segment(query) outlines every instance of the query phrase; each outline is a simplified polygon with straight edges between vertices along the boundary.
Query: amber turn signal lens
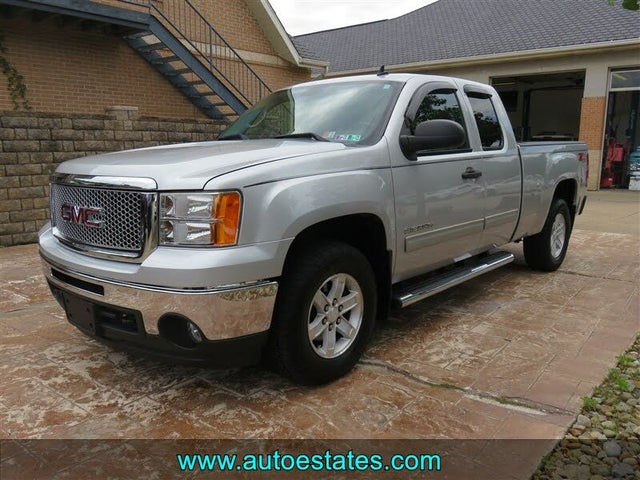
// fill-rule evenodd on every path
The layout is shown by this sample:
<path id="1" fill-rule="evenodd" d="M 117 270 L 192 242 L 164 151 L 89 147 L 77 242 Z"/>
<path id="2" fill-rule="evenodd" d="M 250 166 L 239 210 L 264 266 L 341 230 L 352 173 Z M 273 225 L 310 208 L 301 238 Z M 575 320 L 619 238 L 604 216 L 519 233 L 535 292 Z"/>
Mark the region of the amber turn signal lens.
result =
<path id="1" fill-rule="evenodd" d="M 219 194 L 216 198 L 214 206 L 213 217 L 217 221 L 211 225 L 211 243 L 216 246 L 233 245 L 237 244 L 241 207 L 241 198 L 239 192 L 227 192 Z"/>

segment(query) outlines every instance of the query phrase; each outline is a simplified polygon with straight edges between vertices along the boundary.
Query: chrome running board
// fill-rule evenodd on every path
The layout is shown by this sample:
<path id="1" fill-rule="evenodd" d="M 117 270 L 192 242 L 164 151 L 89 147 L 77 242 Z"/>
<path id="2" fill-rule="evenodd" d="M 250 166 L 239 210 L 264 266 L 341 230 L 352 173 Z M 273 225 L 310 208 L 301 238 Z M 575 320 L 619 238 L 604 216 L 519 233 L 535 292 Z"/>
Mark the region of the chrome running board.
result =
<path id="1" fill-rule="evenodd" d="M 394 288 L 393 293 L 393 303 L 395 307 L 404 308 L 423 299 L 427 298 L 459 284 L 510 263 L 514 260 L 514 254 L 507 252 L 497 252 L 481 258 L 474 264 L 470 264 L 463 265 L 445 273 L 429 278 L 412 283 L 408 281 L 401 282 L 398 289 Z"/>

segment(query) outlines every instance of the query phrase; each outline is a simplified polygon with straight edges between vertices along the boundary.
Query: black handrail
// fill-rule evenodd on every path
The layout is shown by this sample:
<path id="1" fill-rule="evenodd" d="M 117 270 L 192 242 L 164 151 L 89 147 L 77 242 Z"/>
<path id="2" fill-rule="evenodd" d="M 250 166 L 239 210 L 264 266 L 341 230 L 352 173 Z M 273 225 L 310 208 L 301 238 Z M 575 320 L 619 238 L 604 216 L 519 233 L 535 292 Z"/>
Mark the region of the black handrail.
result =
<path id="1" fill-rule="evenodd" d="M 255 71 L 221 35 L 189 0 L 166 0 L 159 5 L 150 0 L 143 0 L 148 2 L 150 14 L 160 21 L 180 40 L 185 42 L 200 56 L 205 60 L 211 70 L 216 72 L 219 78 L 240 100 L 252 105 L 272 91 Z M 137 5 L 141 0 L 131 0 Z"/>

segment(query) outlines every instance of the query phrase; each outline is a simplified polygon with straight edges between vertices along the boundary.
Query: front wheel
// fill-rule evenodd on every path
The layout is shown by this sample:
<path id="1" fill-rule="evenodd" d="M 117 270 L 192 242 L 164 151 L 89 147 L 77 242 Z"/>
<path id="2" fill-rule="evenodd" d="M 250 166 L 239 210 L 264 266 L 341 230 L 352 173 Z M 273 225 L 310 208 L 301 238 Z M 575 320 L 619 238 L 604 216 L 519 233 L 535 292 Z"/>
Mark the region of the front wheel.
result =
<path id="1" fill-rule="evenodd" d="M 351 370 L 360 357 L 372 333 L 376 315 L 376 290 L 373 270 L 366 258 L 360 251 L 346 244 L 335 242 L 324 242 L 299 251 L 287 263 L 277 298 L 269 348 L 271 357 L 278 369 L 298 383 L 311 385 L 330 382 L 342 376 Z"/>
<path id="2" fill-rule="evenodd" d="M 572 220 L 569 208 L 565 200 L 556 197 L 553 201 L 543 229 L 540 233 L 524 239 L 523 248 L 525 259 L 528 265 L 535 269 L 545 271 L 554 271 L 558 269 L 564 260 L 566 253 L 572 228 Z"/>

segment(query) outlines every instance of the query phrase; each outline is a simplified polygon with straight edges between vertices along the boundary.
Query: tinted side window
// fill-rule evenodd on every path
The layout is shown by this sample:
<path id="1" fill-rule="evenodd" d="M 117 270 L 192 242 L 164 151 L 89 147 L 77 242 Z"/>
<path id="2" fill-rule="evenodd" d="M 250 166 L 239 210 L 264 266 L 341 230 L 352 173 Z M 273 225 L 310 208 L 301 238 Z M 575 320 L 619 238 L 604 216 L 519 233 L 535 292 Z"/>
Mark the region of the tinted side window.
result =
<path id="1" fill-rule="evenodd" d="M 461 107 L 455 92 L 449 91 L 443 91 L 435 90 L 426 95 L 422 101 L 412 122 L 410 127 L 413 134 L 417 125 L 422 122 L 437 119 L 443 119 L 455 121 L 465 128 L 465 124 Z M 462 148 L 468 148 L 468 139 L 465 144 Z"/>
<path id="2" fill-rule="evenodd" d="M 486 96 L 479 96 L 469 95 L 469 99 L 480 135 L 483 150 L 492 150 L 501 149 L 504 144 L 504 140 L 501 127 L 491 98 Z"/>

